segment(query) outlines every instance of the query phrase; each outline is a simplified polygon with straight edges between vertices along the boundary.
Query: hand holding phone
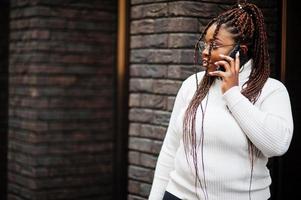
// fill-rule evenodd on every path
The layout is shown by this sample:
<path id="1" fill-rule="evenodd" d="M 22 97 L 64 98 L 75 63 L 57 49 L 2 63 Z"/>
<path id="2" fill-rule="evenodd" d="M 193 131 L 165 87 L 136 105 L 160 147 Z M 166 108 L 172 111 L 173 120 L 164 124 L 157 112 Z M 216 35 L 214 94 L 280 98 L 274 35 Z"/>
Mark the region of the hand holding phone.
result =
<path id="1" fill-rule="evenodd" d="M 234 60 L 235 58 L 235 56 L 238 51 L 240 51 L 240 45 L 238 42 L 234 47 L 229 54 L 229 56 L 233 58 Z M 221 71 L 225 71 L 224 67 L 220 66 L 218 66 L 217 70 Z"/>

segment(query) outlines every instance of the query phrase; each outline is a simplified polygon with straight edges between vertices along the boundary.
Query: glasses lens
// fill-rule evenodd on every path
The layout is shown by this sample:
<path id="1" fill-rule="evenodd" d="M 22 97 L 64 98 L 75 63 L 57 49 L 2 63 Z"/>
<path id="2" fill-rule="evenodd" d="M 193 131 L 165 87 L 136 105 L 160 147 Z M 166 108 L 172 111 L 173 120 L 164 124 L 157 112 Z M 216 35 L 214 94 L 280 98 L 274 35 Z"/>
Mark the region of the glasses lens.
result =
<path id="1" fill-rule="evenodd" d="M 203 53 L 202 52 L 206 47 L 206 43 L 202 41 L 200 41 L 198 45 L 198 46 L 199 53 Z"/>

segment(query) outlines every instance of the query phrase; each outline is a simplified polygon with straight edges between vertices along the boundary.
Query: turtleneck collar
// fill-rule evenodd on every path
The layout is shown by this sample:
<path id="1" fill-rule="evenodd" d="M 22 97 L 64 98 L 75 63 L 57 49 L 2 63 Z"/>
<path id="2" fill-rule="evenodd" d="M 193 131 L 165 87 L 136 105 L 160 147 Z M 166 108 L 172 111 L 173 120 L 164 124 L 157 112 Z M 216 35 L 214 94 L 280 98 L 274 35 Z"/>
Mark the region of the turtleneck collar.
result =
<path id="1" fill-rule="evenodd" d="M 248 80 L 252 70 L 253 60 L 251 59 L 247 61 L 241 68 L 239 74 L 239 83 L 242 84 L 246 82 Z"/>

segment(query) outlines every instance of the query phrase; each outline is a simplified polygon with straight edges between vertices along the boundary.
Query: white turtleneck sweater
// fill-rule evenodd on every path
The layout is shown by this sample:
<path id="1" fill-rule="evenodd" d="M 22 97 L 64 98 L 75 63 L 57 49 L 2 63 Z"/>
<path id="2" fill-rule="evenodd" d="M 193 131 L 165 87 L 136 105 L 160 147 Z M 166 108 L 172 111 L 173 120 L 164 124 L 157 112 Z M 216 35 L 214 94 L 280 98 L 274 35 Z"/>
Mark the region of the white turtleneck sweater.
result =
<path id="1" fill-rule="evenodd" d="M 203 152 L 204 167 L 207 189 L 209 200 L 249 200 L 249 191 L 251 171 L 251 164 L 249 155 L 247 137 L 261 151 L 261 155 L 255 159 L 253 171 L 253 178 L 251 186 L 251 200 L 267 200 L 270 196 L 269 188 L 271 181 L 269 171 L 266 166 L 269 157 L 278 156 L 283 154 L 287 151 L 291 141 L 293 130 L 293 123 L 289 95 L 284 85 L 275 79 L 269 78 L 263 88 L 260 97 L 254 105 L 244 96 L 240 93 L 242 86 L 248 79 L 251 69 L 252 59 L 244 65 L 239 75 L 239 85 L 231 88 L 222 95 L 221 84 L 222 80 L 218 79 L 212 85 L 207 96 L 202 103 L 203 107 L 206 111 L 204 119 L 204 137 Z M 196 89 L 196 84 L 195 75 L 192 75 L 184 81 L 177 95 L 167 131 L 160 154 L 158 158 L 157 164 L 149 200 L 161 200 L 166 190 L 181 199 L 193 200 L 197 200 L 195 185 L 194 167 L 191 155 L 188 159 L 189 163 L 187 162 L 184 150 L 182 134 L 183 120 L 184 113 Z M 198 108 L 196 118 L 196 130 L 197 140 L 200 140 L 202 117 L 201 107 Z M 200 178 L 203 179 L 203 172 L 201 158 L 198 162 Z M 200 199 L 205 199 L 202 191 L 200 187 L 197 188 Z M 199 81 L 204 76 L 204 72 L 197 73 Z M 198 158 L 200 158 L 201 152 L 199 147 L 198 152 Z M 205 105 L 208 97 L 207 108 Z"/>

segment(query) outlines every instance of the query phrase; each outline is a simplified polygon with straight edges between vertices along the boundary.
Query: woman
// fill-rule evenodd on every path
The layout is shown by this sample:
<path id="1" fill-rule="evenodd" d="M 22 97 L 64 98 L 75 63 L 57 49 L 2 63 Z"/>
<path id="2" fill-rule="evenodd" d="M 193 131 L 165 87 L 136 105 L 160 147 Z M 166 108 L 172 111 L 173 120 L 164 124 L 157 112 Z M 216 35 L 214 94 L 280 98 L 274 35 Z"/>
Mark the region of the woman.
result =
<path id="1" fill-rule="evenodd" d="M 266 165 L 270 157 L 283 155 L 288 149 L 291 141 L 293 130 L 293 122 L 288 92 L 282 83 L 269 77 L 269 58 L 267 44 L 267 39 L 262 12 L 253 4 L 241 4 L 223 13 L 209 23 L 197 44 L 196 49 L 200 48 L 203 66 L 206 70 L 186 79 L 178 92 L 163 145 L 158 160 L 149 200 L 183 199 L 222 200 L 267 200 L 270 196 L 269 187 L 271 183 L 270 175 Z M 237 46 L 240 50 L 233 56 L 228 56 Z"/>

